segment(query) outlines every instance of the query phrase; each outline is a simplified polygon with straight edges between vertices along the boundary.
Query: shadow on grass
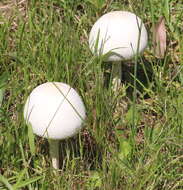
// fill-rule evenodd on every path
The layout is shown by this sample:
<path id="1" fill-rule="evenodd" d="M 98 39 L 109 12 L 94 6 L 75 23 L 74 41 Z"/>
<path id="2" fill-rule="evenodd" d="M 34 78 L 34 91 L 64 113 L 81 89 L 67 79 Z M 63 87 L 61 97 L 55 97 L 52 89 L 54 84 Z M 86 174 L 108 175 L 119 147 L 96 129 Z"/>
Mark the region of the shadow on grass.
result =
<path id="1" fill-rule="evenodd" d="M 151 82 L 152 82 L 153 72 L 152 64 L 147 61 L 148 60 L 143 59 L 143 63 L 142 64 L 139 60 L 137 67 L 137 80 L 136 85 L 137 83 L 137 94 L 144 93 L 144 88 L 146 88 L 148 89 Z M 127 94 L 129 97 L 129 98 L 133 97 L 134 83 L 134 63 L 132 62 L 126 61 L 128 62 L 121 62 L 122 68 L 122 77 L 121 82 L 127 86 L 128 86 L 127 90 Z M 106 61 L 103 65 L 105 71 L 106 71 L 104 75 L 105 75 L 105 87 L 109 88 L 111 74 L 110 73 L 112 68 L 112 64 L 107 62 Z M 146 93 L 145 98 L 148 98 L 148 96 Z"/>
<path id="2" fill-rule="evenodd" d="M 73 164 L 75 165 L 75 169 L 76 171 L 85 170 L 93 170 L 97 168 L 101 167 L 102 154 L 100 145 L 98 145 L 96 141 L 92 136 L 90 133 L 85 130 L 82 133 L 80 138 L 79 139 L 79 135 L 77 135 L 71 138 L 65 140 L 61 140 L 60 143 L 60 169 L 65 171 L 72 167 L 71 165 Z M 38 137 L 40 144 L 40 148 L 39 152 L 43 155 L 48 156 L 50 160 L 50 165 L 51 163 L 51 159 L 49 155 L 49 144 L 47 140 L 43 139 L 42 139 Z M 74 162 L 76 163 L 71 163 Z"/>

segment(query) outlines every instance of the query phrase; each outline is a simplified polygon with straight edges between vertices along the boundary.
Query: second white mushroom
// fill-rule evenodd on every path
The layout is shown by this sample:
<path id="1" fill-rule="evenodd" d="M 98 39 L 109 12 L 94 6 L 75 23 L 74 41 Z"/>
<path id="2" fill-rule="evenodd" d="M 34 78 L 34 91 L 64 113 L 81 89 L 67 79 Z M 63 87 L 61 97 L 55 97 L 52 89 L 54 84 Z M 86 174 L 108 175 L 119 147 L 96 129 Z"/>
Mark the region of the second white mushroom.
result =
<path id="1" fill-rule="evenodd" d="M 106 14 L 101 17 L 96 21 L 91 30 L 89 37 L 89 46 L 92 52 L 97 56 L 102 55 L 109 54 L 106 61 L 113 62 L 112 80 L 114 92 L 117 90 L 121 82 L 121 61 L 128 60 L 135 56 L 136 54 L 140 53 L 144 50 L 147 45 L 148 38 L 146 29 L 140 18 L 133 13 L 125 11 L 114 11 Z"/>

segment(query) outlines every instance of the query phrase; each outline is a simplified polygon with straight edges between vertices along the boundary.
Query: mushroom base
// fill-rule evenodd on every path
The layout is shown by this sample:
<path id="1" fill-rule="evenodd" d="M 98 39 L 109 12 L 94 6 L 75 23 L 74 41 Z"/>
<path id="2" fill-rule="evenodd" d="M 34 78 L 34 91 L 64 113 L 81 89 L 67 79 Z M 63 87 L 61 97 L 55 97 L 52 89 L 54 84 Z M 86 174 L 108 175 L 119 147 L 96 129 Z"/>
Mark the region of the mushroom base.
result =
<path id="1" fill-rule="evenodd" d="M 49 140 L 49 146 L 50 146 L 49 148 L 50 152 L 50 156 L 52 160 L 52 165 L 54 169 L 59 169 L 59 140 Z"/>
<path id="2" fill-rule="evenodd" d="M 116 62 L 112 64 L 112 88 L 114 92 L 117 92 L 119 90 L 121 83 L 122 74 L 122 70 L 121 66 L 122 66 L 121 62 L 117 62 L 116 64 Z"/>

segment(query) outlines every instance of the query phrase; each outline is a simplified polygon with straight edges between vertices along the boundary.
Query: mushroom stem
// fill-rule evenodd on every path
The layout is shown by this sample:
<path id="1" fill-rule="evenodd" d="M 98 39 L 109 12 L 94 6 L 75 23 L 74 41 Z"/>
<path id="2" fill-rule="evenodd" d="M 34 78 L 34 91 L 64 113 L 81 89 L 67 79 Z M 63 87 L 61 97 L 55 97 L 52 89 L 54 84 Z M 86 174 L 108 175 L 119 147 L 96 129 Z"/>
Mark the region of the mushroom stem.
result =
<path id="1" fill-rule="evenodd" d="M 51 159 L 52 161 L 52 165 L 54 169 L 59 169 L 59 140 L 50 140 L 49 143 L 50 149 L 49 147 Z"/>
<path id="2" fill-rule="evenodd" d="M 122 65 L 121 62 L 114 62 L 116 63 L 112 64 L 112 88 L 114 92 L 117 92 L 120 86 L 121 82 L 122 75 L 121 68 L 122 70 L 121 65 Z"/>

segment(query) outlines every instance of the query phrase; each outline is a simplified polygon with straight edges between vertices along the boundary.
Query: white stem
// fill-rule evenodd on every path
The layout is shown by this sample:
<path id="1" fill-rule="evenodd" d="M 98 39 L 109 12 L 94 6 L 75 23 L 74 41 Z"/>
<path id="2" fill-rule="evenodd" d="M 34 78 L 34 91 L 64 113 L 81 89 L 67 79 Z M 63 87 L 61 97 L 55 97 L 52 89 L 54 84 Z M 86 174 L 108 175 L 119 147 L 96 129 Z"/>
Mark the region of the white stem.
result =
<path id="1" fill-rule="evenodd" d="M 50 156 L 52 160 L 52 165 L 54 169 L 59 169 L 59 140 L 50 140 L 49 143 Z"/>
<path id="2" fill-rule="evenodd" d="M 121 82 L 122 75 L 121 68 L 122 70 L 121 66 L 121 62 L 116 62 L 112 63 L 112 88 L 114 92 L 117 92 L 120 86 Z"/>

